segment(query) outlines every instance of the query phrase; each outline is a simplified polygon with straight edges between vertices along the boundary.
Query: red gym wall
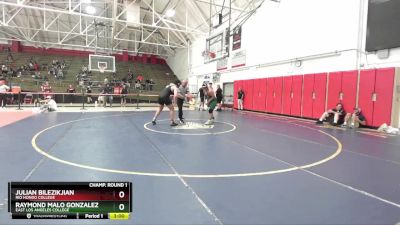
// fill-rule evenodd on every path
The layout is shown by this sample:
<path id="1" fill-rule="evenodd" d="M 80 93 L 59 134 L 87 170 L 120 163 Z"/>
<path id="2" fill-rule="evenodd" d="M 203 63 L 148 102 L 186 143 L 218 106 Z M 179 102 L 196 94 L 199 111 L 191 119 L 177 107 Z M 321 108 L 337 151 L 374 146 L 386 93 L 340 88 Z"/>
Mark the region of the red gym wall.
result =
<path id="1" fill-rule="evenodd" d="M 337 103 L 342 103 L 346 112 L 352 112 L 354 106 L 358 105 L 361 108 L 369 126 L 377 127 L 384 123 L 391 124 L 393 95 L 395 94 L 395 68 L 384 68 L 380 69 L 360 70 L 360 76 L 356 70 L 324 73 L 299 75 L 246 80 L 238 80 L 234 82 L 234 107 L 237 108 L 237 94 L 239 87 L 245 92 L 244 109 L 248 110 L 316 119 L 320 117 L 323 112 L 330 108 L 334 108 Z"/>
<path id="2" fill-rule="evenodd" d="M 13 40 L 10 45 L 0 45 L 0 48 L 10 47 L 12 52 L 22 52 L 42 54 L 47 54 L 62 55 L 71 56 L 88 57 L 89 54 L 94 54 L 94 52 L 87 51 L 71 50 L 66 49 L 46 48 L 39 48 L 31 46 L 26 46 L 22 45 L 20 41 Z M 121 54 L 114 54 L 116 61 L 129 61 L 131 58 L 131 61 L 136 61 L 142 63 L 161 64 L 166 65 L 166 60 L 159 58 L 155 55 L 150 55 L 142 54 L 142 56 L 137 56 L 129 55 L 127 51 L 125 51 Z"/>

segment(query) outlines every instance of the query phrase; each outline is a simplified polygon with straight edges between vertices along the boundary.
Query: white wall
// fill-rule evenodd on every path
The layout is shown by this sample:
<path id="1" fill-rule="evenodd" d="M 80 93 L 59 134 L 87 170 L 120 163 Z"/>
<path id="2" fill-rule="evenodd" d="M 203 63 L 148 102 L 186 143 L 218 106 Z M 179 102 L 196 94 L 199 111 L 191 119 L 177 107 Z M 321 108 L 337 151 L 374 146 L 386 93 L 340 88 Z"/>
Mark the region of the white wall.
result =
<path id="1" fill-rule="evenodd" d="M 170 57 L 165 60 L 176 76 L 181 80 L 189 77 L 188 75 L 189 71 L 190 63 L 188 56 L 188 49 L 177 49 L 175 54 L 174 57 Z"/>
<path id="2" fill-rule="evenodd" d="M 376 54 L 364 54 L 367 8 L 368 0 L 281 0 L 280 4 L 267 0 L 256 13 L 242 27 L 242 49 L 246 50 L 246 67 L 240 71 L 227 70 L 222 72 L 221 82 L 227 82 L 239 79 L 248 79 L 262 77 L 346 70 L 351 70 L 361 68 L 400 66 L 400 49 L 391 49 L 389 58 L 382 60 L 377 58 Z M 189 50 L 190 54 L 190 60 L 187 68 L 183 63 L 187 58 L 187 51 L 183 49 L 177 51 L 175 57 L 170 57 L 167 61 L 174 72 L 181 78 L 212 73 L 216 72 L 216 62 L 205 64 L 201 53 L 205 48 L 205 37 L 194 40 Z M 302 66 L 296 67 L 294 63 L 296 58 L 302 60 Z"/>

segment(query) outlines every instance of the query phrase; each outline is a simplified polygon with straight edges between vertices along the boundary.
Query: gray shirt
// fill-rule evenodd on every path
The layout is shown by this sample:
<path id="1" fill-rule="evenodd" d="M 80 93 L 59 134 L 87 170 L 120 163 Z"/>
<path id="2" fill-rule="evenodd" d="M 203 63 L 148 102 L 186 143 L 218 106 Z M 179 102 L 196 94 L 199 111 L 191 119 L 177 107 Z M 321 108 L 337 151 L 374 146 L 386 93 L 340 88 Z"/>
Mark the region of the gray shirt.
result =
<path id="1" fill-rule="evenodd" d="M 181 85 L 178 89 L 178 98 L 183 99 L 185 99 L 185 94 L 189 93 L 188 92 L 188 87 L 184 87 Z"/>

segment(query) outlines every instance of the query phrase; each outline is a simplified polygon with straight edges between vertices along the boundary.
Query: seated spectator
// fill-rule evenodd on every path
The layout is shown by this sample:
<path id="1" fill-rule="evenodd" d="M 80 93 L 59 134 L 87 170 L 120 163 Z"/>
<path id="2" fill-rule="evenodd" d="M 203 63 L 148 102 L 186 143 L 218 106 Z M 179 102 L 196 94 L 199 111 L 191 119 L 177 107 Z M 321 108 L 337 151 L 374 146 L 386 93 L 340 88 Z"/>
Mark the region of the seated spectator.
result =
<path id="1" fill-rule="evenodd" d="M 15 77 L 17 77 L 17 72 L 13 69 L 11 67 L 8 73 L 8 75 L 9 75 L 14 78 Z"/>
<path id="2" fill-rule="evenodd" d="M 109 81 L 107 76 L 104 80 L 104 84 L 106 85 L 109 84 Z"/>
<path id="3" fill-rule="evenodd" d="M 142 83 L 144 79 L 142 75 L 140 74 L 139 74 L 136 79 L 136 81 L 140 81 L 138 82 Z"/>
<path id="4" fill-rule="evenodd" d="M 34 71 L 35 70 L 34 65 L 34 64 L 31 60 L 28 65 L 30 71 Z"/>
<path id="5" fill-rule="evenodd" d="M 134 88 L 137 89 L 141 89 L 141 85 L 139 81 L 136 81 L 135 84 Z"/>
<path id="6" fill-rule="evenodd" d="M 8 70 L 7 66 L 3 64 L 1 67 L 2 74 L 5 75 L 7 74 Z"/>
<path id="7" fill-rule="evenodd" d="M 31 76 L 36 80 L 41 80 L 42 78 L 41 73 L 39 72 L 35 72 L 35 74 Z"/>
<path id="8" fill-rule="evenodd" d="M 40 110 L 41 108 L 42 112 L 46 111 L 50 112 L 55 111 L 58 109 L 57 104 L 51 97 L 52 96 L 48 96 L 45 98 L 46 99 L 39 102 L 43 104 L 42 106 L 41 104 Z"/>
<path id="9" fill-rule="evenodd" d="M 33 66 L 35 71 L 39 71 L 39 65 L 36 61 Z"/>
<path id="10" fill-rule="evenodd" d="M 341 103 L 338 103 L 334 109 L 331 109 L 323 113 L 320 119 L 318 120 L 317 120 L 316 124 L 323 124 L 324 121 L 326 121 L 330 123 L 332 125 L 336 126 L 339 124 L 343 123 L 344 119 L 345 111 L 344 113 L 343 107 Z"/>
<path id="11" fill-rule="evenodd" d="M 359 108 L 355 107 L 353 113 L 347 113 L 344 119 L 344 124 L 343 122 L 342 127 L 347 127 L 354 128 L 365 127 L 366 125 L 366 120 L 364 116 L 361 111 L 361 108 Z"/>
<path id="12" fill-rule="evenodd" d="M 151 77 L 149 84 L 149 88 L 151 92 L 153 89 L 153 87 L 155 83 Z"/>
<path id="13" fill-rule="evenodd" d="M 13 62 L 14 60 L 13 56 L 12 55 L 10 51 L 7 55 L 7 61 L 9 62 Z"/>
<path id="14" fill-rule="evenodd" d="M 56 78 L 59 79 L 63 79 L 64 77 L 64 75 L 62 69 L 59 69 L 57 73 L 57 74 Z"/>
<path id="15" fill-rule="evenodd" d="M 129 68 L 127 75 L 127 81 L 130 82 L 133 80 L 133 74 Z"/>
<path id="16" fill-rule="evenodd" d="M 52 92 L 52 87 L 50 86 L 48 81 L 47 81 L 43 83 L 41 87 L 41 90 L 43 93 L 44 98 L 48 97 L 46 96 L 51 96 L 51 94 L 48 94 Z"/>
<path id="17" fill-rule="evenodd" d="M 82 65 L 82 69 L 81 69 L 83 73 L 85 73 L 89 70 L 88 69 L 85 65 Z"/>

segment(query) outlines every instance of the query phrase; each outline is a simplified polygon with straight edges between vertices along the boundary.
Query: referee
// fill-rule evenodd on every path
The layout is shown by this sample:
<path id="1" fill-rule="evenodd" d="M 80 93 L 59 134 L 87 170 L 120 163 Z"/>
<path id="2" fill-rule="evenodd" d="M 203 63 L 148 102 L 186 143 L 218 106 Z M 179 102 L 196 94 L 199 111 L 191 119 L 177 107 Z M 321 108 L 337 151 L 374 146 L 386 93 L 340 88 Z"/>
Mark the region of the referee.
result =
<path id="1" fill-rule="evenodd" d="M 178 116 L 180 123 L 184 124 L 185 122 L 183 116 L 183 104 L 185 100 L 186 96 L 186 95 L 188 92 L 188 80 L 184 79 L 179 86 L 178 91 L 177 101 L 178 111 Z"/>

